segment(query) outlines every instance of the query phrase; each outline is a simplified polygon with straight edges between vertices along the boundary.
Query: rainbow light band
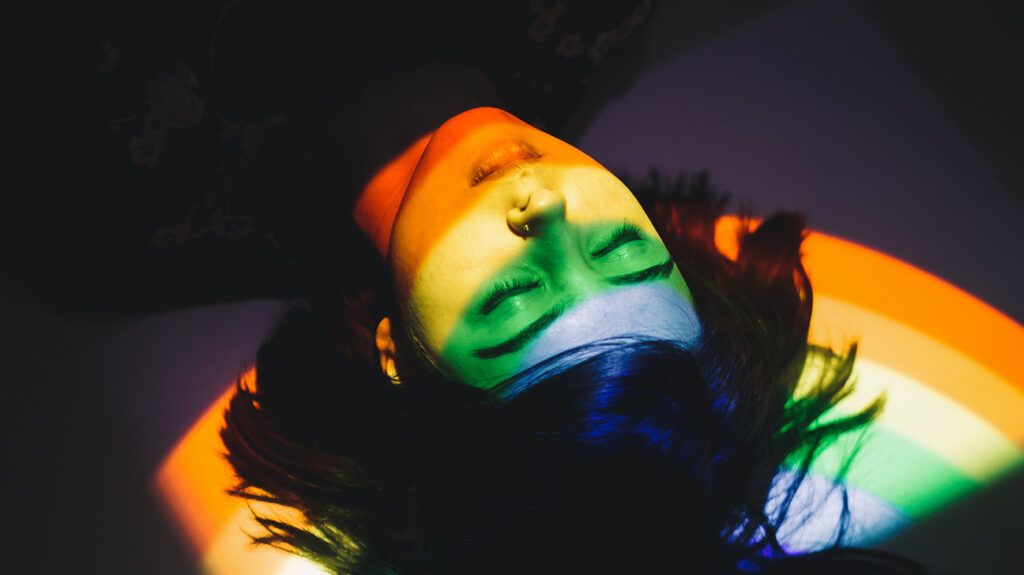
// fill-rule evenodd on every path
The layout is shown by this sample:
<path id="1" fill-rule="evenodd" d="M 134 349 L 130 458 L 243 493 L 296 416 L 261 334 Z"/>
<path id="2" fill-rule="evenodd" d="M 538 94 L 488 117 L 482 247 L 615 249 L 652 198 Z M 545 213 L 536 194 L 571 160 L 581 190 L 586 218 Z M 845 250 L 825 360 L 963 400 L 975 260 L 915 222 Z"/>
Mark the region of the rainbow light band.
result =
<path id="1" fill-rule="evenodd" d="M 923 518 L 1024 464 L 1024 365 L 1014 359 L 1024 345 L 1024 328 L 987 304 L 939 278 L 875 250 L 819 232 L 811 232 L 803 244 L 804 263 L 814 287 L 815 299 L 810 338 L 813 343 L 837 346 L 854 339 L 858 340 L 857 391 L 836 408 L 837 415 L 867 404 L 884 389 L 888 394 L 888 408 L 864 436 L 845 436 L 825 450 L 813 466 L 811 484 L 835 475 L 849 450 L 861 439 L 859 454 L 846 476 L 853 508 L 867 509 L 854 534 L 859 541 L 870 542 Z M 274 549 L 250 546 L 245 532 L 259 533 L 246 505 L 223 492 L 234 482 L 232 471 L 221 456 L 223 449 L 218 434 L 230 387 L 191 428 L 165 460 L 155 477 L 155 489 L 196 553 L 197 560 L 210 574 L 303 575 L 323 572 L 307 562 Z M 788 537 L 793 546 L 807 548 L 827 541 L 827 525 L 811 523 Z M 724 217 L 716 230 L 716 242 L 725 254 L 735 256 L 737 248 L 734 238 L 741 221 Z M 252 369 L 244 377 L 254 378 Z"/>

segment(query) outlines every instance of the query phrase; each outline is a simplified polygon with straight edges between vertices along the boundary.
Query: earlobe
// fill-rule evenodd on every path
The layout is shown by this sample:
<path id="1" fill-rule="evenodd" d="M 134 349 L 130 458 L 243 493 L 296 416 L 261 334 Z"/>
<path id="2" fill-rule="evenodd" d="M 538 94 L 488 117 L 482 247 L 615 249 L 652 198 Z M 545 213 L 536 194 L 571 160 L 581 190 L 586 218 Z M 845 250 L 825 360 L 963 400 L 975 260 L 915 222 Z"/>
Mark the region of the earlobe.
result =
<path id="1" fill-rule="evenodd" d="M 381 371 L 393 384 L 398 385 L 401 383 L 397 370 L 395 362 L 395 345 L 391 333 L 390 318 L 384 317 L 378 324 L 375 335 L 375 343 L 377 348 Z"/>

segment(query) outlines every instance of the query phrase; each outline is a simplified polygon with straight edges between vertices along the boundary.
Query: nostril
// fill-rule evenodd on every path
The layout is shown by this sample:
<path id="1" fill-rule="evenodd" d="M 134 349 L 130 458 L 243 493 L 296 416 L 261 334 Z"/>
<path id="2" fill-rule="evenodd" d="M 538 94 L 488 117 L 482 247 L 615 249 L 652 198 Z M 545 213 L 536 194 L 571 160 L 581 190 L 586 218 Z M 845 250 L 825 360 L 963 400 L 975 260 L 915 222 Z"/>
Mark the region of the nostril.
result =
<path id="1" fill-rule="evenodd" d="M 528 223 L 529 219 L 525 208 L 516 207 L 509 210 L 506 218 L 509 228 L 515 233 L 519 235 L 524 235 L 530 231 Z"/>
<path id="2" fill-rule="evenodd" d="M 510 229 L 519 235 L 524 236 L 536 235 L 551 221 L 564 219 L 566 206 L 565 196 L 559 191 L 544 187 L 534 187 L 528 192 L 517 193 L 514 199 L 514 206 L 508 210 L 506 217 Z"/>
<path id="3" fill-rule="evenodd" d="M 513 199 L 514 206 L 521 212 L 527 211 L 526 210 L 529 205 L 531 196 L 530 191 L 525 189 L 517 189 Z"/>

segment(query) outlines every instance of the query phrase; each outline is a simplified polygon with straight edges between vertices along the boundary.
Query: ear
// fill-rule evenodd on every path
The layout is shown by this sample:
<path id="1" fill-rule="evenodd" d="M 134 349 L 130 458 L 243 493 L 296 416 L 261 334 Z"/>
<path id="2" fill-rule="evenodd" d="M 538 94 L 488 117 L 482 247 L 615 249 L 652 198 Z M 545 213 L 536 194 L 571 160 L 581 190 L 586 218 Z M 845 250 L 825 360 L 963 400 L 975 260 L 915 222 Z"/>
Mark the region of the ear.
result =
<path id="1" fill-rule="evenodd" d="M 381 371 L 393 384 L 398 385 L 401 383 L 397 371 L 395 361 L 395 346 L 394 341 L 391 335 L 391 326 L 389 317 L 384 317 L 378 324 L 375 335 L 375 342 L 378 352 Z"/>

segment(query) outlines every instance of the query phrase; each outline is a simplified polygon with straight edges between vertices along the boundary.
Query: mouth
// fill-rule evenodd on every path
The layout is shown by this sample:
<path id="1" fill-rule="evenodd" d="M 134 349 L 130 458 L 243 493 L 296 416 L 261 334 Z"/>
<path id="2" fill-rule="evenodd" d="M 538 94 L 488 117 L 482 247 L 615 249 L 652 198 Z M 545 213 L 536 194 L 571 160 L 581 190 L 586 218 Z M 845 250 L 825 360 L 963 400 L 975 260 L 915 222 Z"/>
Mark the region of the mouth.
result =
<path id="1" fill-rule="evenodd" d="M 513 167 L 518 163 L 528 160 L 540 158 L 541 154 L 530 144 L 518 138 L 502 140 L 490 145 L 483 150 L 478 159 L 474 164 L 470 174 L 472 187 L 499 172 L 504 172 Z"/>

